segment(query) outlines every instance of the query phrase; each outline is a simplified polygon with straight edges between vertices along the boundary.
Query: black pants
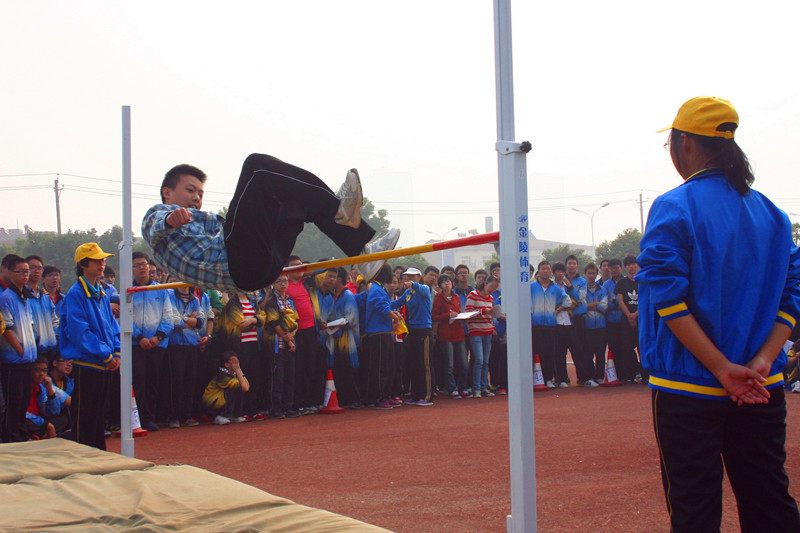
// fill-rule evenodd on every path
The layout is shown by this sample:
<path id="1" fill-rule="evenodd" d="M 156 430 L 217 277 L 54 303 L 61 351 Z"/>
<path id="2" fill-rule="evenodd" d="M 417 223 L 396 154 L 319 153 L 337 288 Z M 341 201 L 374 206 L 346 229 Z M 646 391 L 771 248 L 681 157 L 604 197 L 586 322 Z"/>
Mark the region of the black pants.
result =
<path id="1" fill-rule="evenodd" d="M 495 338 L 492 342 L 491 357 L 489 363 L 490 380 L 493 387 L 499 389 L 508 389 L 508 372 L 507 349 L 507 344 L 500 342 L 499 338 Z"/>
<path id="2" fill-rule="evenodd" d="M 361 403 L 361 396 L 356 382 L 355 369 L 353 369 L 350 359 L 350 353 L 339 349 L 336 344 L 334 354 L 334 365 L 333 370 L 338 399 L 340 405 L 351 405 L 357 403 Z M 389 388 L 391 391 L 391 384 Z"/>
<path id="3" fill-rule="evenodd" d="M 539 355 L 544 381 L 554 380 L 556 373 L 556 365 L 555 361 L 556 355 L 556 326 L 532 326 L 532 346 L 534 361 L 535 364 L 535 356 Z"/>
<path id="4" fill-rule="evenodd" d="M 582 341 L 582 328 L 575 325 L 566 326 L 559 324 L 556 328 L 556 350 L 555 363 L 556 381 L 561 382 L 570 382 L 566 361 L 567 349 L 570 353 L 576 370 L 577 381 L 580 383 L 584 382 L 592 378 L 594 368 L 589 369 Z M 580 320 L 582 324 L 582 316 Z"/>
<path id="5" fill-rule="evenodd" d="M 615 369 L 617 365 L 617 360 L 623 352 L 623 343 L 622 339 L 623 331 L 621 322 L 615 323 L 607 322 L 606 327 L 608 350 L 613 357 L 615 364 Z M 627 321 L 627 320 L 623 315 L 622 320 Z M 619 378 L 619 372 L 617 369 L 617 374 Z"/>
<path id="6" fill-rule="evenodd" d="M 339 206 L 339 200 L 326 184 L 312 173 L 264 154 L 251 154 L 244 162 L 235 193 L 229 207 L 224 228 L 230 275 L 238 287 L 245 290 L 256 290 L 268 286 L 278 277 L 294 247 L 297 236 L 301 233 L 305 222 L 312 222 L 349 256 L 358 255 L 376 232 L 364 222 L 356 229 L 336 223 L 334 219 Z"/>
<path id="7" fill-rule="evenodd" d="M 103 410 L 109 389 L 110 379 L 110 373 L 85 367 L 74 365 L 72 376 L 75 382 L 72 396 L 71 405 L 73 416 L 73 437 L 76 442 L 103 450 L 107 449 L 105 443 Z"/>
<path id="8" fill-rule="evenodd" d="M 702 399 L 654 390 L 652 396 L 654 429 L 661 456 L 662 478 L 673 532 L 719 532 L 721 523 L 723 464 L 737 501 L 741 531 L 745 533 L 775 532 L 800 532 L 800 517 L 796 503 L 788 492 L 789 480 L 784 468 L 785 459 L 786 411 L 784 390 L 781 386 L 770 389 L 771 397 L 768 404 L 738 406 L 728 399 L 719 401 Z"/>
<path id="9" fill-rule="evenodd" d="M 163 380 L 163 373 L 165 349 L 157 347 L 144 351 L 138 344 L 134 342 L 132 353 L 132 380 L 141 422 L 143 427 L 149 423 L 156 423 L 158 416 L 160 390 L 159 385 Z"/>
<path id="10" fill-rule="evenodd" d="M 619 357 L 615 352 L 614 357 L 616 364 L 616 369 L 619 379 L 623 381 L 628 381 L 633 380 L 636 374 L 641 372 L 641 367 L 638 360 L 636 352 L 636 348 L 638 348 L 638 327 L 632 327 L 627 320 L 627 318 L 623 318 L 620 328 L 621 351 Z"/>
<path id="11" fill-rule="evenodd" d="M 316 328 L 312 327 L 298 330 L 295 336 L 296 351 L 295 352 L 295 409 L 306 408 L 313 405 L 311 395 L 312 382 L 311 375 L 311 370 L 313 359 L 317 354 L 319 347 L 318 338 Z"/>
<path id="12" fill-rule="evenodd" d="M 196 383 L 197 361 L 198 346 L 170 344 L 166 352 L 169 371 L 169 420 L 185 421 L 192 417 L 192 407 L 194 388 Z"/>
<path id="13" fill-rule="evenodd" d="M 391 364 L 392 338 L 390 333 L 365 336 L 363 339 L 364 355 L 369 358 L 367 386 L 365 392 L 366 405 L 377 404 L 390 398 L 390 385 L 393 373 Z"/>
<path id="14" fill-rule="evenodd" d="M 409 363 L 410 371 L 410 391 L 413 400 L 420 400 L 431 401 L 433 394 L 432 360 L 432 339 L 431 328 L 409 328 L 409 333 L 404 342 L 406 350 L 406 357 Z"/>
<path id="15" fill-rule="evenodd" d="M 3 442 L 22 442 L 27 440 L 27 435 L 25 429 L 26 413 L 30 401 L 32 377 L 31 378 L 32 363 L 22 363 L 20 364 L 3 364 L 0 374 L 2 378 L 2 391 L 4 395 L 6 410 L 3 426 Z"/>
<path id="16" fill-rule="evenodd" d="M 603 381 L 605 370 L 605 357 L 606 341 L 607 337 L 605 328 L 587 329 L 584 330 L 584 348 L 587 358 L 588 363 L 593 365 L 593 379 L 598 382 Z"/>
<path id="17" fill-rule="evenodd" d="M 295 352 L 291 352 L 283 347 L 280 351 L 267 359 L 271 359 L 272 370 L 271 393 L 271 406 L 270 413 L 277 415 L 295 409 L 294 403 L 295 381 Z"/>
<path id="18" fill-rule="evenodd" d="M 402 398 L 405 392 L 403 386 L 403 377 L 405 362 L 404 342 L 396 342 L 394 334 L 392 336 L 392 359 L 394 370 L 390 388 L 390 395 L 395 398 Z"/>

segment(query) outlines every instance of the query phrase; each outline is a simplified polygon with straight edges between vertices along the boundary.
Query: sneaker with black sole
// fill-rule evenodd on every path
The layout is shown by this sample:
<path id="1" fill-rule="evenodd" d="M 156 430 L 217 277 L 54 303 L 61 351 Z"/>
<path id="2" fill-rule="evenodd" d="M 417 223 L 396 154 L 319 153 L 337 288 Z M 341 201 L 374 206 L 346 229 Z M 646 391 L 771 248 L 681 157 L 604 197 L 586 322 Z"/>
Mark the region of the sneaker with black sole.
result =
<path id="1" fill-rule="evenodd" d="M 379 238 L 372 241 L 364 246 L 361 255 L 376 253 L 389 250 L 393 250 L 396 246 L 400 236 L 400 230 L 396 228 L 392 228 L 384 235 Z M 375 276 L 387 260 L 378 260 L 356 265 L 366 282 L 370 282 Z"/>
<path id="2" fill-rule="evenodd" d="M 335 217 L 335 222 L 341 225 L 349 226 L 353 228 L 358 228 L 361 223 L 361 210 L 363 203 L 363 194 L 359 175 L 357 170 L 354 168 L 347 172 L 344 183 L 340 187 L 336 194 L 340 201 L 339 207 Z"/>

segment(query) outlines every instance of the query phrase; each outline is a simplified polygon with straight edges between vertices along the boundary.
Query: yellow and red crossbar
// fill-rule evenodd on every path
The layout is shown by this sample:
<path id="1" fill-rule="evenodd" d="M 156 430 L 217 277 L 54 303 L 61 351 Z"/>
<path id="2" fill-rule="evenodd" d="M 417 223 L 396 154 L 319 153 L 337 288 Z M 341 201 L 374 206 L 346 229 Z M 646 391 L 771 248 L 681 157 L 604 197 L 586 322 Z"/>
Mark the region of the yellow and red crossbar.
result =
<path id="1" fill-rule="evenodd" d="M 391 250 L 313 263 L 298 265 L 284 268 L 283 273 L 307 272 L 375 261 L 407 256 L 436 251 L 490 243 L 499 242 L 499 231 L 454 239 L 405 248 Z M 157 284 L 132 287 L 127 289 L 128 294 L 145 291 L 177 288 L 189 286 L 189 284 L 180 282 Z"/>

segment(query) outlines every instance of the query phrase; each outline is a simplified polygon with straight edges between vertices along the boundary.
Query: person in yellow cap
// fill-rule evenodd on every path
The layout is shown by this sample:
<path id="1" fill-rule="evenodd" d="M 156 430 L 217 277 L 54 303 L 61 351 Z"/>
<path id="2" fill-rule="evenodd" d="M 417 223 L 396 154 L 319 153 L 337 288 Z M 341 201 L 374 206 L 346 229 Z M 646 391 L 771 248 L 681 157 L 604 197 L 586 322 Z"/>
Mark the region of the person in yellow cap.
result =
<path id="1" fill-rule="evenodd" d="M 639 337 L 642 365 L 649 371 L 655 435 L 659 448 L 663 483 L 673 531 L 719 531 L 722 511 L 722 477 L 725 470 L 737 500 L 741 532 L 800 532 L 800 513 L 788 491 L 789 481 L 784 467 L 786 410 L 782 371 L 787 361 L 783 346 L 800 316 L 800 249 L 793 243 L 789 217 L 764 196 L 751 188 L 754 178 L 747 158 L 734 139 L 740 117 L 729 101 L 714 97 L 692 98 L 681 107 L 672 125 L 667 146 L 673 163 L 684 183 L 656 199 L 651 208 L 638 259 L 641 269 L 635 278 L 639 285 Z M 747 284 L 741 285 L 742 268 L 747 270 Z"/>
<path id="2" fill-rule="evenodd" d="M 74 421 L 73 435 L 77 442 L 105 450 L 105 442 L 103 412 L 110 386 L 110 373 L 118 370 L 120 365 L 120 354 L 119 325 L 115 321 L 108 296 L 102 288 L 102 282 L 107 257 L 114 255 L 105 253 L 96 242 L 79 245 L 75 252 L 76 272 L 78 279 L 65 296 L 60 325 L 60 344 L 62 357 L 73 361 L 73 378 L 75 382 L 72 398 Z"/>

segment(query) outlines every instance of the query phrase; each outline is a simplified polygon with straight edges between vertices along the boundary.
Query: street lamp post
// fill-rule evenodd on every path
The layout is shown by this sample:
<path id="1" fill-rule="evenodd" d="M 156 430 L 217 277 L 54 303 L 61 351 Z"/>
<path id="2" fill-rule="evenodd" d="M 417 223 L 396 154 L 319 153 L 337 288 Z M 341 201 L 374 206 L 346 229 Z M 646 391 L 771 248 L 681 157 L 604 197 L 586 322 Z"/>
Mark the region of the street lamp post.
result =
<path id="1" fill-rule="evenodd" d="M 430 231 L 431 230 L 426 230 L 426 233 L 433 235 L 437 237 L 442 241 L 444 241 L 446 236 L 450 233 L 458 229 L 457 225 L 449 230 L 447 230 L 444 234 L 440 235 L 438 233 Z M 441 250 L 440 253 L 441 260 L 440 268 L 444 266 L 444 250 Z"/>
<path id="2" fill-rule="evenodd" d="M 593 259 L 596 259 L 596 253 L 594 236 L 593 219 L 594 215 L 601 209 L 611 204 L 607 202 L 596 209 L 590 214 L 584 211 L 580 210 L 576 208 L 572 208 L 572 210 L 580 213 L 584 214 L 590 218 L 591 233 L 591 237 L 592 251 Z"/>

